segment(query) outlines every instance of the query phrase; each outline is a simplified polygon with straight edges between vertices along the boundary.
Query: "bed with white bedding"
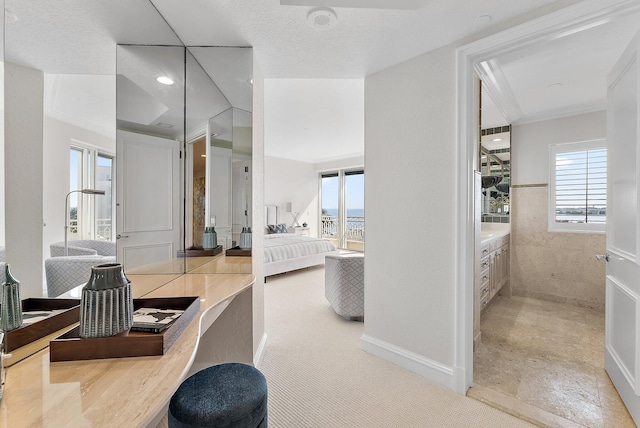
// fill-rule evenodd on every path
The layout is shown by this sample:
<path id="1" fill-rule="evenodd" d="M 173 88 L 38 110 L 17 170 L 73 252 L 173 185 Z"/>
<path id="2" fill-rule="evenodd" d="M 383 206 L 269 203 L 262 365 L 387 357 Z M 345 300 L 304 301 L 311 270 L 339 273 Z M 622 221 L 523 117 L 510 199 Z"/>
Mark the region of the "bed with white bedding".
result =
<path id="1" fill-rule="evenodd" d="M 303 268 L 320 264 L 324 264 L 325 256 L 329 254 L 335 254 L 339 252 L 334 245 L 327 240 L 285 233 L 279 233 L 265 235 L 264 244 L 264 275 L 268 276 Z"/>
<path id="2" fill-rule="evenodd" d="M 278 208 L 274 205 L 265 205 L 265 212 L 264 261 L 264 275 L 269 276 L 298 269 L 304 268 L 320 264 L 324 264 L 325 256 L 329 254 L 335 254 L 339 253 L 335 246 L 326 240 L 287 233 L 268 233 L 270 228 L 272 230 L 279 229 L 272 227 L 277 224 L 286 227 L 282 224 L 278 224 Z"/>

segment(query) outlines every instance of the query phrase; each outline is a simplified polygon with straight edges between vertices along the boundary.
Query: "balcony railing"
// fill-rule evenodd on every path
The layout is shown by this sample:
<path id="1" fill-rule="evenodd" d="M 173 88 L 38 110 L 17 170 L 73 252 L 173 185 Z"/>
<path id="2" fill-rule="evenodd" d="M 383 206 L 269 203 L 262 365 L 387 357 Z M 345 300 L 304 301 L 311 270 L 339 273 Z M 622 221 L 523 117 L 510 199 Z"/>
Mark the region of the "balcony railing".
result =
<path id="1" fill-rule="evenodd" d="M 346 239 L 349 241 L 355 241 L 364 242 L 364 217 L 358 217 L 348 216 L 346 220 Z M 334 216 L 323 215 L 321 218 L 321 230 L 323 238 L 336 238 L 339 230 L 338 223 L 338 218 Z"/>
<path id="2" fill-rule="evenodd" d="M 108 241 L 112 239 L 112 228 L 111 219 L 98 219 L 96 227 L 96 240 L 106 240 Z M 78 237 L 78 220 L 73 218 L 69 220 L 69 240 L 82 239 Z"/>

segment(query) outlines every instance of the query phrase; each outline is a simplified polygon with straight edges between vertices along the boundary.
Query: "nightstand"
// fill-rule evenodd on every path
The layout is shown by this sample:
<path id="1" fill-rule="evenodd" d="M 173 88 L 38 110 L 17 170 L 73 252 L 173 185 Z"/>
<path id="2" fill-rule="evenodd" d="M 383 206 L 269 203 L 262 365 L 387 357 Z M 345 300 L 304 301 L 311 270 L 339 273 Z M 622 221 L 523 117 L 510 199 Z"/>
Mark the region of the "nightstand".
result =
<path id="1" fill-rule="evenodd" d="M 295 235 L 304 236 L 310 236 L 310 231 L 309 227 L 294 227 L 294 233 Z"/>

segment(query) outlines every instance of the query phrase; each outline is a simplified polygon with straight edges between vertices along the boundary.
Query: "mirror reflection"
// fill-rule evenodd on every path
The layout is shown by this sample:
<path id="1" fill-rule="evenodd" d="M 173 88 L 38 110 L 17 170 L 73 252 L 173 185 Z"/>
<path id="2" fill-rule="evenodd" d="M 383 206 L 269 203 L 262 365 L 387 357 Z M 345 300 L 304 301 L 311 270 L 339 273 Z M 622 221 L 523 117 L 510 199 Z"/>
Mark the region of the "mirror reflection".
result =
<path id="1" fill-rule="evenodd" d="M 511 175 L 510 152 L 510 126 L 500 126 L 500 127 L 481 129 L 480 162 L 482 177 L 482 221 L 496 223 L 510 223 L 510 179 Z"/>
<path id="2" fill-rule="evenodd" d="M 5 263 L 5 199 L 4 195 L 5 183 L 4 175 L 5 170 L 4 163 L 4 84 L 0 88 L 0 263 Z M 4 0 L 0 0 L 0 5 L 2 12 L 2 19 L 0 23 L 0 77 L 4 83 L 4 17 L 5 13 Z M 0 279 L 4 278 L 3 269 L 0 269 Z"/>
<path id="3" fill-rule="evenodd" d="M 118 256 L 128 273 L 233 272 L 251 272 L 250 259 L 224 258 L 224 251 L 236 245 L 242 225 L 250 221 L 249 169 L 251 153 L 251 113 L 233 105 L 251 106 L 251 48 L 226 48 L 159 46 L 118 46 L 118 155 L 118 182 L 123 183 L 117 205 L 117 235 Z M 215 229 L 217 245 L 205 248 L 205 231 L 210 232 Z M 183 150 L 185 155 L 184 165 L 179 163 Z M 184 212 L 176 211 L 184 200 Z"/>
<path id="4" fill-rule="evenodd" d="M 248 48 L 221 48 L 197 47 L 186 49 L 150 3 L 106 2 L 98 18 L 93 16 L 84 2 L 75 2 L 66 12 L 75 17 L 82 16 L 96 36 L 80 41 L 68 37 L 69 29 L 55 18 L 55 3 L 11 1 L 5 3 L 13 18 L 6 21 L 6 44 L 7 58 L 0 68 L 0 73 L 5 72 L 4 101 L 7 130 L 0 135 L 7 138 L 6 156 L 20 162 L 1 162 L 0 179 L 7 180 L 7 204 L 17 208 L 7 212 L 7 221 L 18 234 L 7 229 L 7 251 L 14 275 L 23 282 L 23 297 L 53 296 L 84 283 L 90 271 L 82 278 L 71 275 L 74 270 L 67 265 L 47 271 L 45 263 L 61 262 L 65 252 L 64 233 L 69 234 L 67 247 L 76 246 L 82 257 L 114 258 L 125 263 L 127 273 L 168 273 L 178 275 L 200 265 L 177 256 L 180 251 L 199 242 L 191 241 L 185 227 L 188 218 L 186 214 L 188 185 L 186 157 L 192 150 L 186 143 L 195 140 L 197 131 L 205 138 L 209 119 L 230 108 L 251 111 L 252 50 Z M 118 39 L 130 44 L 116 47 L 113 34 L 107 32 L 108 23 L 118 23 L 123 30 Z M 49 291 L 47 277 L 55 274 L 64 288 Z M 174 85 L 162 85 L 155 79 L 167 74 L 175 74 Z M 192 78 L 198 73 L 207 79 L 210 90 Z M 141 31 L 132 24 L 143 21 L 154 31 Z M 0 248 L 4 243 L 4 220 L 0 225 Z M 161 165 L 150 176 L 145 172 L 152 164 Z M 0 196 L 0 213 L 4 216 L 4 197 Z M 118 249 L 105 251 L 107 243 Z M 130 157 L 146 160 L 136 164 Z M 103 190 L 104 194 L 82 191 Z M 91 241 L 86 249 L 81 241 Z M 122 144 L 134 138 L 135 144 Z"/>
<path id="5" fill-rule="evenodd" d="M 117 148 L 116 237 L 118 261 L 123 264 L 127 273 L 179 273 L 184 271 L 184 264 L 177 252 L 182 250 L 183 218 L 180 208 L 183 197 L 181 184 L 181 144 L 184 140 L 185 130 L 184 101 L 185 80 L 184 75 L 185 49 L 178 46 L 117 46 Z"/>
<path id="6" fill-rule="evenodd" d="M 144 44 L 179 44 L 179 40 L 150 2 L 101 2 L 99 15 L 94 4 L 74 0 L 63 7 L 64 13 L 60 13 L 61 4 L 37 0 L 7 0 L 6 5 L 5 37 L 6 45 L 5 81 L 6 155 L 8 160 L 2 177 L 6 179 L 7 205 L 17 209 L 7 210 L 8 229 L 20 232 L 7 234 L 8 261 L 14 274 L 22 283 L 22 297 L 56 296 L 87 281 L 92 265 L 115 259 L 116 217 L 116 154 L 116 39 Z M 69 22 L 83 22 L 89 30 L 81 37 L 69 37 L 78 30 L 69 26 Z M 113 24 L 123 31 L 113 35 Z M 147 26 L 144 31 L 137 24 L 141 22 Z"/>

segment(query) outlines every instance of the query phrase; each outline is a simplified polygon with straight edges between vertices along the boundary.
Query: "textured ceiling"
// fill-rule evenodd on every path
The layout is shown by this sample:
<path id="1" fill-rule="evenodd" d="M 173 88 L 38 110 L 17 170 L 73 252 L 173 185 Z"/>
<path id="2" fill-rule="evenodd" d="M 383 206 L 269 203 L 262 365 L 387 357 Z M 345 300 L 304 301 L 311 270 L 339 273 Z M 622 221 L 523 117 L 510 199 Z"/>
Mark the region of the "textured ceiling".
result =
<path id="1" fill-rule="evenodd" d="M 477 33 L 488 33 L 512 23 L 539 16 L 582 1 L 576 0 L 416 0 L 393 1 L 337 0 L 135 0 L 6 0 L 6 60 L 54 74 L 87 74 L 114 75 L 116 67 L 116 44 L 181 44 L 203 46 L 253 46 L 255 57 L 265 78 L 289 80 L 294 88 L 296 79 L 362 79 L 366 76 L 427 51 Z M 506 121 L 524 121 L 603 107 L 605 100 L 603 75 L 640 23 L 637 17 L 629 16 L 595 29 L 490 60 L 500 78 L 491 92 L 499 110 L 508 113 Z M 322 159 L 328 151 L 311 153 L 336 136 L 354 135 L 353 124 L 342 125 L 331 113 L 313 111 L 313 104 L 306 106 L 306 114 L 292 109 L 296 102 L 274 113 L 284 122 L 278 124 L 278 145 L 283 153 L 303 153 L 311 159 Z M 306 17 L 315 6 L 332 6 L 337 18 L 333 26 L 323 29 L 310 26 Z M 314 89 L 306 87 L 305 92 L 288 92 L 291 99 L 300 103 L 315 96 Z M 343 155 L 357 151 L 353 138 L 342 142 Z M 332 105 L 349 104 L 350 100 L 330 99 Z"/>
<path id="2" fill-rule="evenodd" d="M 255 48 L 256 56 L 265 77 L 290 78 L 360 78 L 430 50 L 447 44 L 535 9 L 550 5 L 566 5 L 576 1 L 532 0 L 431 0 L 418 10 L 341 7 L 333 7 L 338 19 L 330 29 L 317 29 L 306 24 L 310 6 L 281 5 L 279 1 L 233 0 L 214 1 L 206 0 L 190 0 L 187 7 L 181 2 L 173 0 L 152 0 L 154 4 L 185 43 L 189 45 L 207 44 L 226 45 L 250 45 Z M 308 1 L 315 4 L 344 4 L 344 1 Z M 491 17 L 489 22 L 478 18 L 487 15 Z M 396 1 L 388 0 L 384 4 L 395 5 Z"/>
<path id="3" fill-rule="evenodd" d="M 113 74 L 115 70 L 115 44 L 174 44 L 179 42 L 172 29 L 185 44 L 196 46 L 253 46 L 265 77 L 294 78 L 360 78 L 432 49 L 455 41 L 520 15 L 543 7 L 547 11 L 574 3 L 578 0 L 431 0 L 418 10 L 341 7 L 334 7 L 337 18 L 335 25 L 327 29 L 313 28 L 306 23 L 311 6 L 282 5 L 276 0 L 191 0 L 187 2 L 171 0 L 6 0 L 6 10 L 18 20 L 6 24 L 6 52 L 8 60 L 51 73 L 96 74 Z M 395 1 L 387 0 L 384 4 L 395 5 Z M 490 20 L 478 19 L 483 16 L 491 16 Z"/>

